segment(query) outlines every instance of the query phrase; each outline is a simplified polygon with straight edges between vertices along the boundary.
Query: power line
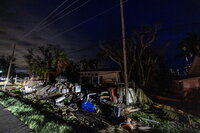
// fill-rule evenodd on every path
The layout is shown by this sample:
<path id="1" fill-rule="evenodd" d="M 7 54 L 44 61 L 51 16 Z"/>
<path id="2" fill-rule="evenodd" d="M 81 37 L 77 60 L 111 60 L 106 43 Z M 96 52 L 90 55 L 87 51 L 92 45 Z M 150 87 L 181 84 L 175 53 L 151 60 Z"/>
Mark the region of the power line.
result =
<path id="1" fill-rule="evenodd" d="M 69 54 L 67 55 L 75 53 L 86 50 L 91 50 L 89 48 L 97 47 L 94 45 L 92 46 L 90 46 L 82 48 L 77 50 L 74 50 L 66 53 Z"/>
<path id="2" fill-rule="evenodd" d="M 77 2 L 80 0 L 77 0 L 71 3 L 70 5 L 66 7 L 58 13 L 54 15 L 53 17 L 51 17 L 51 18 L 54 18 L 64 12 L 63 12 L 72 6 Z M 43 24 L 43 27 L 49 22 L 47 20 L 46 23 Z M 49 19 L 50 19 L 50 18 Z"/>
<path id="3" fill-rule="evenodd" d="M 53 39 L 61 35 L 74 29 L 78 27 L 83 24 L 88 23 L 86 22 L 90 21 L 95 18 L 106 13 L 116 7 L 120 5 L 121 4 L 118 4 L 114 6 L 108 9 L 107 9 L 100 13 L 82 22 L 74 26 L 73 27 L 66 30 L 58 34 L 51 39 Z M 71 54 L 86 50 L 88 50 L 90 48 L 97 47 L 94 45 L 92 46 L 86 47 L 76 50 L 69 52 L 67 53 L 70 54 Z M 127 0 L 122 3 L 124 3 L 128 1 L 129 0 Z"/>
<path id="4" fill-rule="evenodd" d="M 63 2 L 57 7 L 48 15 L 42 20 L 32 29 L 27 33 L 22 36 L 20 40 L 22 40 L 29 35 L 40 26 L 41 26 L 43 22 L 44 22 L 53 14 L 62 6 L 69 0 L 66 0 Z"/>
<path id="5" fill-rule="evenodd" d="M 50 25 L 51 25 L 60 19 L 61 19 L 66 16 L 77 10 L 82 7 L 88 3 L 90 3 L 88 2 L 92 0 L 89 0 L 85 2 L 79 6 L 66 13 L 60 17 L 56 19 L 50 23 L 45 26 L 42 27 L 39 31 L 44 29 Z"/>
<path id="6" fill-rule="evenodd" d="M 52 11 L 43 19 L 36 25 L 28 32 L 23 35 L 22 36 L 19 40 L 20 41 L 24 39 L 24 38 L 28 36 L 34 31 L 38 28 L 43 24 L 44 24 L 46 20 L 49 20 L 47 19 L 51 17 L 49 16 L 51 16 L 60 8 L 69 0 L 66 0 L 63 2 Z"/>
<path id="7" fill-rule="evenodd" d="M 85 20 L 78 24 L 68 29 L 67 29 L 64 31 L 56 35 L 51 39 L 53 39 L 61 35 L 74 29 L 92 20 L 98 17 L 99 16 L 100 16 L 108 12 L 116 7 L 120 5 L 121 4 L 116 4 L 116 5 L 110 8 L 103 11 L 104 12 L 99 13 L 96 15 L 87 19 L 88 20 Z M 124 3 L 128 1 L 129 0 L 127 0 L 122 3 Z"/>

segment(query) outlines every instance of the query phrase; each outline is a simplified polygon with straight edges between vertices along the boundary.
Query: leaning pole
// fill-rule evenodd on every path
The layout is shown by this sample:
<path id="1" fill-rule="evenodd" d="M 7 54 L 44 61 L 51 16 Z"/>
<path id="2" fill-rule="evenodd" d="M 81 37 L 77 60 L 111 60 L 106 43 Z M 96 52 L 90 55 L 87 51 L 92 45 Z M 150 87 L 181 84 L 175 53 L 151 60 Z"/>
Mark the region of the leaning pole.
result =
<path id="1" fill-rule="evenodd" d="M 5 91 L 7 83 L 8 83 L 11 69 L 14 55 L 15 51 L 16 44 L 14 44 L 12 53 L 10 61 L 8 70 L 6 79 L 3 89 L 3 91 Z"/>

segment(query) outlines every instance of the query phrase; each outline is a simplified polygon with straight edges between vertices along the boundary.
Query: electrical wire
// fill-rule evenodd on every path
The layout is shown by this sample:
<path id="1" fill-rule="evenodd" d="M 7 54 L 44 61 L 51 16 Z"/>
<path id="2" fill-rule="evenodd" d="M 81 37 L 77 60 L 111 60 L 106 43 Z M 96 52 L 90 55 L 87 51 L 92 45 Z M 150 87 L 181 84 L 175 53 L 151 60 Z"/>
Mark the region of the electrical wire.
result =
<path id="1" fill-rule="evenodd" d="M 50 25 L 51 25 L 60 19 L 64 18 L 65 17 L 75 11 L 82 7 L 91 1 L 92 0 L 89 0 L 85 2 L 79 6 L 66 13 L 60 17 L 56 19 L 50 23 L 42 27 L 39 31 L 44 29 Z"/>
<path id="2" fill-rule="evenodd" d="M 92 20 L 92 19 L 96 19 L 95 18 L 108 12 L 114 8 L 120 5 L 121 4 L 116 4 L 116 5 L 110 8 L 103 11 L 104 12 L 99 13 L 96 15 L 78 24 L 62 32 L 58 34 L 51 39 L 53 39 L 61 35 L 74 29 L 82 25 L 83 24 L 84 24 Z M 68 56 L 70 54 L 76 53 L 82 51 L 89 50 L 89 49 L 97 46 L 95 45 L 87 47 L 86 47 L 76 50 L 68 52 Z M 128 1 L 129 0 L 127 0 L 122 3 L 124 3 Z"/>
<path id="3" fill-rule="evenodd" d="M 64 32 L 59 33 L 53 37 L 51 38 L 53 39 L 65 33 L 75 29 L 76 28 L 96 18 L 97 18 L 97 17 L 102 15 L 108 12 L 116 7 L 120 5 L 121 4 L 116 4 L 116 5 L 110 8 L 105 10 L 100 13 L 99 13 L 96 15 L 87 19 L 88 20 L 85 20 L 78 24 L 70 28 L 63 31 Z M 127 0 L 122 3 L 124 3 L 128 1 L 129 0 Z"/>
<path id="4" fill-rule="evenodd" d="M 22 40 L 29 35 L 38 28 L 40 27 L 38 26 L 40 26 L 52 15 L 61 7 L 69 0 L 66 0 L 63 2 L 58 6 L 49 14 L 43 19 L 34 27 L 28 32 L 23 35 L 20 40 Z"/>
<path id="5" fill-rule="evenodd" d="M 73 2 L 62 10 L 58 13 L 51 17 L 52 18 L 54 18 L 58 16 L 64 12 L 66 10 L 72 6 L 80 0 L 77 0 Z M 47 26 L 48 21 L 47 22 L 43 24 L 43 28 L 46 24 Z M 50 18 L 49 17 L 49 19 L 50 19 Z"/>
<path id="6" fill-rule="evenodd" d="M 92 46 L 90 46 L 76 50 L 74 50 L 66 53 L 68 54 L 68 55 L 76 53 L 81 51 L 90 50 L 90 48 L 97 47 L 94 45 Z"/>

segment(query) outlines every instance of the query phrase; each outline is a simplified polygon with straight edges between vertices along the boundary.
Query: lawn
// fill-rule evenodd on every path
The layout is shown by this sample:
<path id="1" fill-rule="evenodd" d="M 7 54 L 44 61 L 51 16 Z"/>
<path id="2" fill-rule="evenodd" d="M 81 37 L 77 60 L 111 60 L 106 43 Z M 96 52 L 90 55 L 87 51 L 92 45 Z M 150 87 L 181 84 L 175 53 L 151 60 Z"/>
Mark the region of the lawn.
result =
<path id="1" fill-rule="evenodd" d="M 67 110 L 66 111 L 67 107 L 61 108 L 55 107 L 54 105 L 45 103 L 45 100 L 39 100 L 35 99 L 33 95 L 31 94 L 23 96 L 23 98 L 20 98 L 19 90 L 13 90 L 9 93 L 0 92 L 0 103 L 15 115 L 31 129 L 37 133 L 57 133 L 80 132 L 100 132 L 105 129 L 106 133 L 108 131 L 110 126 L 116 128 L 113 130 L 119 129 L 120 122 L 117 124 L 113 124 L 110 120 L 114 121 L 119 118 L 110 117 L 111 112 L 112 106 L 109 110 L 107 105 L 105 109 L 101 108 L 102 112 L 101 114 L 97 114 L 85 111 L 80 109 L 79 111 L 75 112 L 71 112 Z M 200 133 L 200 118 L 186 113 L 176 108 L 164 105 L 154 103 L 150 105 L 144 104 L 145 105 L 140 105 L 136 106 L 142 110 L 134 112 L 128 114 L 127 116 L 131 118 L 134 122 L 142 124 L 142 125 L 152 127 L 152 130 L 149 132 L 158 133 Z M 135 130 L 133 132 L 139 132 L 141 131 Z M 108 123 L 106 126 L 103 121 Z"/>
<path id="2" fill-rule="evenodd" d="M 30 105 L 28 105 L 15 98 L 5 94 L 6 93 L 0 92 L 0 104 L 1 104 L 7 109 L 20 119 L 23 122 L 31 129 L 35 132 L 38 133 L 67 133 L 72 132 L 72 127 L 69 126 L 65 124 L 61 124 L 57 121 L 52 121 L 45 117 L 46 116 L 42 114 L 36 110 Z"/>

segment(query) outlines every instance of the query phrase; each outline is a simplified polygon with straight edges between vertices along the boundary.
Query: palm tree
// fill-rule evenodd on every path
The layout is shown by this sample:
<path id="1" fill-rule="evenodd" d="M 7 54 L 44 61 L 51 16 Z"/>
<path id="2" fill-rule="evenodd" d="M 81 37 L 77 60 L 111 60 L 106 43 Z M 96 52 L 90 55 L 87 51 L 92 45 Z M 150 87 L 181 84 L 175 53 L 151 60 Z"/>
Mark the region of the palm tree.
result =
<path id="1" fill-rule="evenodd" d="M 178 44 L 177 49 L 180 50 L 180 51 L 177 56 L 179 57 L 183 57 L 185 58 L 187 63 L 189 63 L 189 59 L 191 59 L 197 54 L 200 52 L 200 36 L 199 38 L 198 34 L 194 33 L 188 33 L 188 34 L 185 39 L 184 39 Z"/>
<path id="2" fill-rule="evenodd" d="M 54 74 L 54 76 L 56 76 L 61 73 L 64 69 L 64 68 L 67 63 L 67 57 L 63 50 L 58 49 L 54 47 L 51 45 L 45 45 L 47 46 L 42 46 L 38 47 L 37 52 L 31 49 L 28 50 L 28 54 L 24 56 L 27 63 L 29 67 L 30 75 L 32 76 L 36 76 L 40 78 L 44 78 L 48 80 L 49 78 L 49 73 Z"/>
<path id="3" fill-rule="evenodd" d="M 55 55 L 53 59 L 53 63 L 55 70 L 55 74 L 56 76 L 62 73 L 66 66 L 68 62 L 67 56 L 66 55 L 64 51 L 58 50 Z"/>

